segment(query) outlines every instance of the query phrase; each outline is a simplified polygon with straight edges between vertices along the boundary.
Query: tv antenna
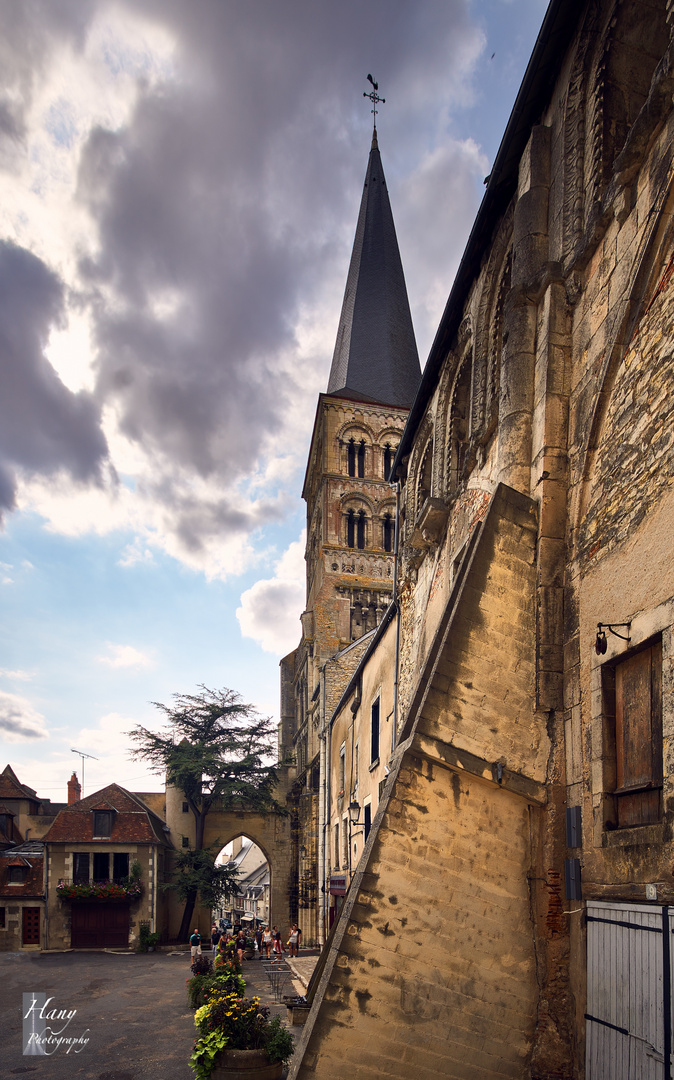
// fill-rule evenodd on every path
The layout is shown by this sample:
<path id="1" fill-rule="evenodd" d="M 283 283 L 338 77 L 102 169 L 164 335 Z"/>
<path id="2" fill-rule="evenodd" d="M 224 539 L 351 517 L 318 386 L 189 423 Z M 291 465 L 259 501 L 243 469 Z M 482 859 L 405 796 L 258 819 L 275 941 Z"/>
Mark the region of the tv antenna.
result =
<path id="1" fill-rule="evenodd" d="M 82 799 L 84 796 L 84 778 L 85 768 L 84 759 L 100 760 L 98 758 L 90 754 L 85 753 L 75 749 L 71 748 L 71 752 L 75 753 L 80 756 L 81 762 L 82 784 L 81 782 L 82 795 Z"/>
<path id="2" fill-rule="evenodd" d="M 377 103 L 385 103 L 385 98 L 378 96 L 378 82 L 376 82 L 371 74 L 367 74 L 367 79 L 371 84 L 373 88 L 371 93 L 363 92 L 363 96 L 369 99 L 373 105 L 372 112 L 374 116 L 374 129 L 376 130 Z"/>

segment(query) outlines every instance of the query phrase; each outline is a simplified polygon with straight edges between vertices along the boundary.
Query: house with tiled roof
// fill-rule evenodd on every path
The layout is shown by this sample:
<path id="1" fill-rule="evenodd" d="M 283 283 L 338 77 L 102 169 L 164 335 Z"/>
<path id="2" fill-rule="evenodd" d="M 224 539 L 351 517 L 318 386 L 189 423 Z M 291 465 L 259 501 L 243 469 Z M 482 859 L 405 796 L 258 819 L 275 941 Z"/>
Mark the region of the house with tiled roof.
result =
<path id="1" fill-rule="evenodd" d="M 44 844 L 39 840 L 31 840 L 0 850 L 0 951 L 17 951 L 21 949 L 39 949 L 44 938 L 45 879 Z"/>
<path id="2" fill-rule="evenodd" d="M 50 799 L 42 799 L 34 789 L 21 782 L 8 764 L 0 773 L 0 952 L 24 949 L 37 949 L 44 945 L 47 880 L 42 837 L 54 822 L 59 812 L 67 806 L 66 802 L 52 803 Z M 74 773 L 68 785 L 68 799 L 73 802 L 80 798 L 80 786 Z"/>
<path id="3" fill-rule="evenodd" d="M 68 803 L 64 802 L 52 803 L 50 799 L 41 798 L 34 789 L 21 782 L 8 764 L 0 774 L 0 847 L 28 839 L 40 839 L 49 828 L 57 815 Z M 68 785 L 68 802 L 79 798 L 80 790 L 75 773 Z M 11 836 L 6 830 L 11 826 Z"/>
<path id="4" fill-rule="evenodd" d="M 48 949 L 102 947 L 126 948 L 137 943 L 141 922 L 148 922 L 151 930 L 165 935 L 167 930 L 167 903 L 160 885 L 165 881 L 167 855 L 172 847 L 166 823 L 139 797 L 116 784 L 110 785 L 62 809 L 44 837 L 48 867 L 48 924 L 47 945 Z"/>

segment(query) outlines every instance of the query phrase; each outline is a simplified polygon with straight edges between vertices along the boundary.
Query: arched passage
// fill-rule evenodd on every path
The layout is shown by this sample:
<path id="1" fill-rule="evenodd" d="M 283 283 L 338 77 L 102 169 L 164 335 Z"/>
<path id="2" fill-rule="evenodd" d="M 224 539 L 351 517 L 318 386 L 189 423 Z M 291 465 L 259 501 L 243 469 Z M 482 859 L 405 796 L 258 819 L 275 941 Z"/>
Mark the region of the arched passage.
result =
<path id="1" fill-rule="evenodd" d="M 290 909 L 293 855 L 290 815 L 266 814 L 247 811 L 222 811 L 212 810 L 207 817 L 204 838 L 205 846 L 220 850 L 239 836 L 245 836 L 261 849 L 269 865 L 270 883 L 269 920 L 271 924 L 276 923 L 285 929 L 295 915 Z"/>

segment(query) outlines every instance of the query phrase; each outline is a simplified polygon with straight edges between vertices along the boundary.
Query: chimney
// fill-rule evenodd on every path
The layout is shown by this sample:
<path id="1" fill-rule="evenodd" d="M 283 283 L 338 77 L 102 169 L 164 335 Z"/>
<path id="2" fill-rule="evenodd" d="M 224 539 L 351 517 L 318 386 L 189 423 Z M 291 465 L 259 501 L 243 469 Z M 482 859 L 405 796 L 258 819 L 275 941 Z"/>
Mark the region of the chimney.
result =
<path id="1" fill-rule="evenodd" d="M 80 800 L 81 796 L 81 787 L 74 771 L 67 785 L 68 797 L 68 806 Z"/>

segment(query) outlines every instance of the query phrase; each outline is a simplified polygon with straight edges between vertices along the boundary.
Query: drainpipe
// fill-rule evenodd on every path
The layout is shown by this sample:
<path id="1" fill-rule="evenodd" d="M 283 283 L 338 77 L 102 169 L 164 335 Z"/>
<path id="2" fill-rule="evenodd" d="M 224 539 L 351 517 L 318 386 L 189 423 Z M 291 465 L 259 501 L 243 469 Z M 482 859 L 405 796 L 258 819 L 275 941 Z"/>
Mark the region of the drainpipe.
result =
<path id="1" fill-rule="evenodd" d="M 319 821 L 322 825 L 321 830 L 318 873 L 320 911 L 319 930 L 320 944 L 322 945 L 325 939 L 324 929 L 325 875 L 325 808 L 326 794 L 325 790 L 326 774 L 326 748 L 324 711 L 325 707 L 324 668 L 319 669 L 319 677 L 321 681 L 321 721 L 319 733 L 320 751 L 319 774 Z"/>
<path id="2" fill-rule="evenodd" d="M 400 609 L 397 594 L 397 580 L 400 520 L 400 481 L 398 480 L 392 485 L 395 489 L 396 497 L 394 544 L 393 593 L 393 600 L 396 610 L 396 628 L 393 697 L 393 726 L 392 749 L 395 748 L 397 738 L 398 716 L 398 690 L 399 668 L 400 638 Z"/>
<path id="3" fill-rule="evenodd" d="M 329 823 L 328 819 L 330 804 L 330 736 L 326 728 L 326 669 L 329 661 L 326 661 L 320 670 L 321 684 L 321 738 L 322 742 L 321 755 L 321 771 L 320 782 L 321 786 L 322 810 L 319 805 L 320 818 L 322 822 L 321 853 L 319 865 L 319 878 L 321 890 L 321 931 L 324 943 L 327 936 L 327 923 L 328 915 L 327 908 L 329 892 L 325 888 L 327 881 L 326 873 L 327 865 L 327 846 L 329 834 Z"/>

